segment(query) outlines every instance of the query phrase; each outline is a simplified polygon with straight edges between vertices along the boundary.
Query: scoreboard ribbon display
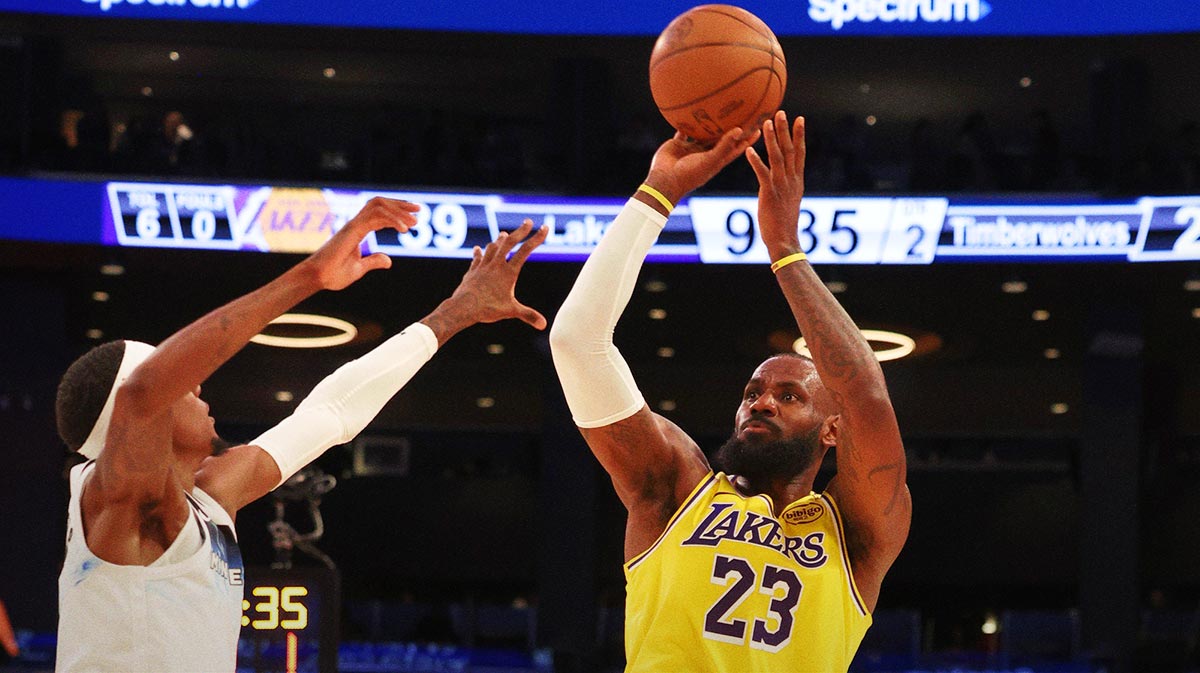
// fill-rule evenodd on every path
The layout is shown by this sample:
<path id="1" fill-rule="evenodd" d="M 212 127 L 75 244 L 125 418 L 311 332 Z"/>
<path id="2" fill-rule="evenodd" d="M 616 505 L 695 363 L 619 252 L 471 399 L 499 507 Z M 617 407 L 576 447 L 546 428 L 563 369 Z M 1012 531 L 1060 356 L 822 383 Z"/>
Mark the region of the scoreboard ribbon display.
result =
<path id="1" fill-rule="evenodd" d="M 394 256 L 470 258 L 474 246 L 483 246 L 528 218 L 552 231 L 532 260 L 584 261 L 624 204 L 622 199 L 579 199 L 538 196 L 109 182 L 102 243 L 124 246 L 304 253 L 314 251 L 376 195 L 419 203 L 418 224 L 405 234 L 387 230 L 370 235 L 364 249 Z M 1200 200 L 1200 196 L 1146 197 L 1127 202 L 1040 203 L 1029 199 L 973 201 L 943 198 L 885 197 L 805 197 L 798 223 L 801 244 L 814 264 L 913 264 L 1021 261 L 1124 261 L 1135 262 L 1200 260 Z M 755 197 L 692 197 L 676 208 L 650 254 L 651 261 L 766 264 L 769 260 L 757 228 Z"/>

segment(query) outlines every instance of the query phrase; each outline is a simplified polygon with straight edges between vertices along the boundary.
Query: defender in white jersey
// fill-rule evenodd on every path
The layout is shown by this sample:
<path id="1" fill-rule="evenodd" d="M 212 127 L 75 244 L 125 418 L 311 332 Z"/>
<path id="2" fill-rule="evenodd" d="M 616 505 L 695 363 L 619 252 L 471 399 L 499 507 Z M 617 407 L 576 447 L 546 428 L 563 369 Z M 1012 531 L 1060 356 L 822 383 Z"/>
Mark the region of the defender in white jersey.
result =
<path id="1" fill-rule="evenodd" d="M 385 254 L 362 257 L 359 244 L 369 232 L 388 227 L 404 232 L 415 223 L 416 204 L 377 197 L 311 256 L 270 283 L 202 317 L 155 347 L 133 341 L 117 341 L 95 348 L 71 365 L 60 384 L 56 406 L 59 434 L 67 445 L 90 459 L 71 470 L 66 559 L 61 573 L 57 670 L 124 673 L 233 673 L 241 618 L 243 570 L 233 519 L 240 508 L 271 490 L 330 447 L 351 440 L 449 337 L 475 323 L 517 318 L 544 330 L 546 318 L 514 298 L 515 281 L 528 255 L 547 237 L 546 227 L 534 233 L 531 221 L 479 250 L 456 290 L 431 313 L 362 357 L 343 366 L 320 383 L 288 418 L 247 445 L 230 448 L 217 436 L 206 403 L 199 398 L 201 383 L 277 316 L 321 289 L 341 290 L 371 270 L 391 266 Z"/>

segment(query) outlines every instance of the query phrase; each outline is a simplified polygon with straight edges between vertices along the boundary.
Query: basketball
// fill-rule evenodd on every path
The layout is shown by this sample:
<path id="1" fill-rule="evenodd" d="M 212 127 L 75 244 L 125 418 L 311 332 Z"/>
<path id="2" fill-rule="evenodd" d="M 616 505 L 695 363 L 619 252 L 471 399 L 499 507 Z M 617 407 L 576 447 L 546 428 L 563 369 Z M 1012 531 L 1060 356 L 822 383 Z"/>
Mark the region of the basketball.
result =
<path id="1" fill-rule="evenodd" d="M 656 106 L 672 126 L 702 144 L 712 144 L 725 132 L 737 126 L 747 131 L 759 125 L 780 107 L 786 86 L 786 65 L 781 46 L 770 28 L 752 13 L 735 6 L 714 4 L 694 7 L 673 19 L 657 39 L 650 60 L 650 87 Z"/>

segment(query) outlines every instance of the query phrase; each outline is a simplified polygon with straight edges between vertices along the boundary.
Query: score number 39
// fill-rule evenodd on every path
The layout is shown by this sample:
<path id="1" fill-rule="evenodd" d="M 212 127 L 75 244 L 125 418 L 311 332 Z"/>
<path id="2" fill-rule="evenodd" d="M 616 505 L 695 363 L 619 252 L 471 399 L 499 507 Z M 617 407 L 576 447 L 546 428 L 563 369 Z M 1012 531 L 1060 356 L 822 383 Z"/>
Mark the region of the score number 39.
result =
<path id="1" fill-rule="evenodd" d="M 241 622 L 242 626 L 250 626 L 257 630 L 273 630 L 279 628 L 287 630 L 302 630 L 308 626 L 308 609 L 299 599 L 308 595 L 308 588 L 301 586 L 286 586 L 282 587 L 266 586 L 259 586 L 252 589 L 251 595 L 263 599 L 253 605 L 254 611 L 264 617 L 253 619 L 244 613 Z M 243 600 L 242 606 L 244 611 L 252 608 L 249 600 Z M 286 618 L 281 618 L 281 612 L 283 616 L 294 615 Z"/>

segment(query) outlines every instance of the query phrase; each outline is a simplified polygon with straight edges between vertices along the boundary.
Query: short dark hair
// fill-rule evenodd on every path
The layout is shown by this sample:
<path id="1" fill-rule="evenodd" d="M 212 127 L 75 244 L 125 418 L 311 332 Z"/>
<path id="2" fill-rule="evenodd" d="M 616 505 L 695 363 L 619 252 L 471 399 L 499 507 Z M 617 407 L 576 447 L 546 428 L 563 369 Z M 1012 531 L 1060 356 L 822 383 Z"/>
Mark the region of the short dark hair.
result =
<path id="1" fill-rule="evenodd" d="M 809 356 L 793 351 L 781 351 L 773 354 L 766 359 L 770 359 L 778 357 L 802 360 L 815 365 L 815 361 Z"/>
<path id="2" fill-rule="evenodd" d="M 78 451 L 86 440 L 102 411 L 117 375 L 125 352 L 125 341 L 112 341 L 93 348 L 73 362 L 63 376 L 57 390 L 55 411 L 58 435 L 71 451 Z"/>

